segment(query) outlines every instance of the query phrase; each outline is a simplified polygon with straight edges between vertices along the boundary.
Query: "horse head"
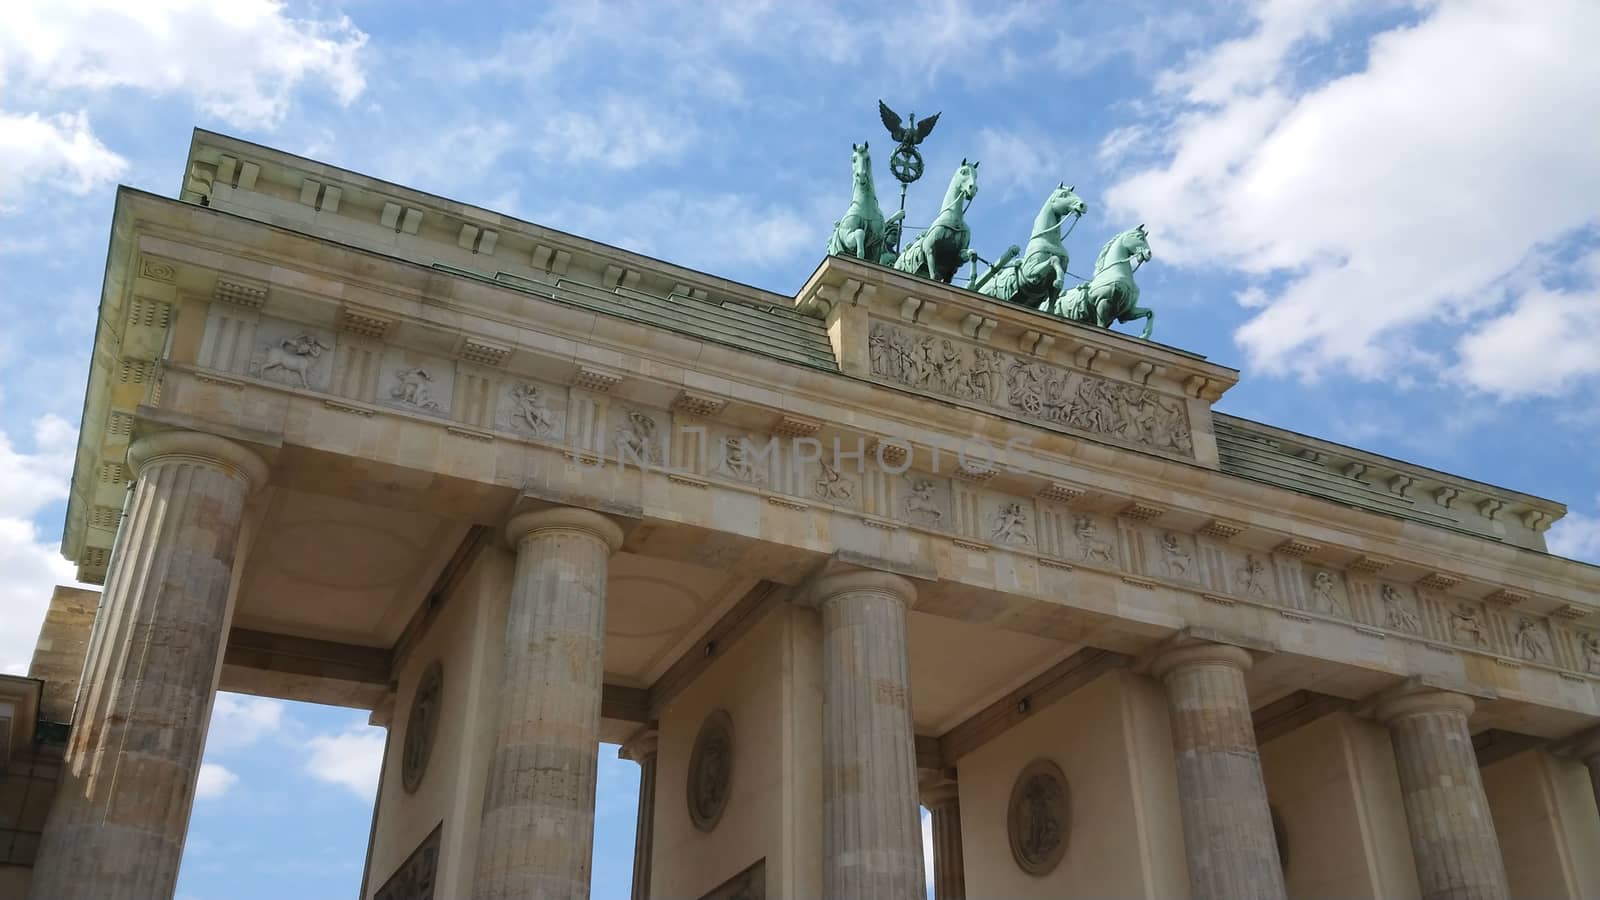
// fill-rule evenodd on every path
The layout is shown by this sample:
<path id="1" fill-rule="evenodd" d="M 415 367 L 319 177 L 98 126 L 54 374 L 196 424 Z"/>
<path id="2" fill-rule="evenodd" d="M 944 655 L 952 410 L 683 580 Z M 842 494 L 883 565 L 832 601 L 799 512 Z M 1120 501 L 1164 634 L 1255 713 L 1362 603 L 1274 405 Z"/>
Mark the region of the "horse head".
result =
<path id="1" fill-rule="evenodd" d="M 1130 263 L 1135 260 L 1148 261 L 1154 256 L 1148 242 L 1145 226 L 1141 224 L 1135 228 L 1127 230 L 1115 236 L 1105 244 L 1097 258 L 1095 269 L 1097 273 L 1107 267 L 1121 263 Z"/>
<path id="2" fill-rule="evenodd" d="M 978 161 L 969 161 L 963 158 L 960 166 L 952 178 L 947 194 L 947 201 L 958 198 L 971 202 L 975 197 L 978 190 L 976 171 L 979 165 Z"/>
<path id="3" fill-rule="evenodd" d="M 852 144 L 852 170 L 854 182 L 858 185 L 865 186 L 870 186 L 872 182 L 871 162 L 867 141 L 859 145 Z"/>
<path id="4" fill-rule="evenodd" d="M 1084 215 L 1087 210 L 1087 205 L 1074 191 L 1074 187 L 1061 182 L 1048 198 L 1047 203 L 1054 213 L 1063 219 L 1068 215 Z"/>

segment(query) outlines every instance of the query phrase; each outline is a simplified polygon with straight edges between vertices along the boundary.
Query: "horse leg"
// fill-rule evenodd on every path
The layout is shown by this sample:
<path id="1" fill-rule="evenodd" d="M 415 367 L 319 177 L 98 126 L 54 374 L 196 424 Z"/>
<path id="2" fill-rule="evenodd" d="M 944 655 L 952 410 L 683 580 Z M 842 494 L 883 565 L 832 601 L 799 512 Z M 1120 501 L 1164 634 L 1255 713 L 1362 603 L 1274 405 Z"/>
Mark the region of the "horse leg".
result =
<path id="1" fill-rule="evenodd" d="M 866 247 L 866 229 L 862 228 L 852 232 L 850 236 L 850 242 L 855 248 L 855 255 L 860 259 L 867 260 Z"/>
<path id="2" fill-rule="evenodd" d="M 1116 318 L 1113 306 L 1113 297 L 1107 295 L 1095 302 L 1094 309 L 1096 325 L 1102 328 L 1109 328 Z"/>
<path id="3" fill-rule="evenodd" d="M 1142 318 L 1146 320 L 1141 335 L 1142 339 L 1149 339 L 1153 333 L 1154 313 L 1152 309 L 1134 306 L 1118 320 L 1124 323 Z"/>

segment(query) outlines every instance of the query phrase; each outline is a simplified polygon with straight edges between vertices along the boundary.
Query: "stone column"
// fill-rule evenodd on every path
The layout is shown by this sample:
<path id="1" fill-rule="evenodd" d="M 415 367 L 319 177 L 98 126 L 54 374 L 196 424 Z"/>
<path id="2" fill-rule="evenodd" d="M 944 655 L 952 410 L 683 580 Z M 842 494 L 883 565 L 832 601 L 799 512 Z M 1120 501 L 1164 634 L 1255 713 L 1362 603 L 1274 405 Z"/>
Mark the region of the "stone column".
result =
<path id="1" fill-rule="evenodd" d="M 953 770 L 924 776 L 921 782 L 921 804 L 930 811 L 932 830 L 932 862 L 934 877 L 934 900 L 965 900 L 964 865 L 958 785 L 954 779 Z"/>
<path id="2" fill-rule="evenodd" d="M 1580 737 L 1573 747 L 1571 754 L 1583 763 L 1588 772 L 1595 801 L 1597 812 L 1600 812 L 1600 730 L 1596 730 Z"/>
<path id="3" fill-rule="evenodd" d="M 127 451 L 136 478 L 134 494 L 118 538 L 118 556 L 104 591 L 100 644 L 75 715 L 65 771 L 40 846 L 33 877 L 33 897 L 54 900 L 167 900 L 174 892 L 229 618 L 228 593 L 245 501 L 252 488 L 265 483 L 269 468 L 254 452 L 223 438 L 192 432 L 166 432 L 139 439 Z"/>
<path id="4" fill-rule="evenodd" d="M 611 520 L 587 509 L 559 508 L 518 515 L 507 524 L 506 534 L 517 555 L 508 612 L 497 705 L 496 729 L 487 774 L 473 890 L 475 900 L 508 900 L 532 897 L 587 897 L 589 892 L 601 703 L 606 580 L 609 557 L 621 545 L 622 532 Z"/>
<path id="5" fill-rule="evenodd" d="M 910 705 L 906 643 L 906 610 L 916 591 L 911 582 L 886 572 L 854 570 L 821 577 L 808 595 L 821 611 L 823 651 L 823 894 L 831 900 L 853 900 L 857 898 L 923 900 L 926 890 L 922 856 L 916 755 Z"/>
<path id="6" fill-rule="evenodd" d="M 1426 691 L 1391 698 L 1378 705 L 1376 715 L 1388 728 L 1394 750 L 1416 868 L 1423 900 L 1488 900 L 1510 896 L 1503 860 L 1482 782 L 1467 721 L 1475 702 L 1465 695 L 1442 691 Z"/>
<path id="7" fill-rule="evenodd" d="M 1172 649 L 1155 659 L 1151 672 L 1164 683 L 1169 705 L 1183 831 L 1192 895 L 1195 900 L 1235 900 L 1285 897 L 1285 886 L 1270 815 L 1244 677 L 1252 662 L 1249 654 L 1236 646 L 1202 644 Z"/>
<path id="8" fill-rule="evenodd" d="M 656 768 L 659 732 L 653 727 L 646 727 L 632 737 L 619 750 L 619 757 L 636 761 L 640 767 L 640 779 L 631 898 L 635 900 L 648 900 L 650 895 L 653 853 L 653 833 L 656 785 Z"/>

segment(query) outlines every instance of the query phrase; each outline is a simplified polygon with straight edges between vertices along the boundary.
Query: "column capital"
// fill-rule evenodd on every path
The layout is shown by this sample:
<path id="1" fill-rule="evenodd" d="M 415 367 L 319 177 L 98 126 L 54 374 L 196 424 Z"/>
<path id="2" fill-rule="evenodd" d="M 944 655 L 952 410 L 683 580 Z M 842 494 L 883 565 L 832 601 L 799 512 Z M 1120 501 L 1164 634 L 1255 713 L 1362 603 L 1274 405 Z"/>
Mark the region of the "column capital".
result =
<path id="1" fill-rule="evenodd" d="M 170 460 L 189 460 L 235 473 L 245 480 L 248 490 L 253 490 L 265 484 L 269 476 L 269 468 L 266 462 L 253 451 L 234 441 L 212 434 L 190 431 L 166 431 L 140 437 L 131 444 L 127 452 L 128 462 L 135 476 L 151 465 Z"/>
<path id="2" fill-rule="evenodd" d="M 938 771 L 924 771 L 919 778 L 920 803 L 932 811 L 942 807 L 959 801 L 959 786 L 953 770 L 940 770 Z"/>
<path id="3" fill-rule="evenodd" d="M 1247 672 L 1252 666 L 1252 658 L 1246 650 L 1233 645 L 1207 642 L 1191 644 L 1164 651 L 1151 662 L 1150 670 L 1152 675 L 1159 679 L 1173 672 L 1198 666 L 1221 666 Z"/>
<path id="4" fill-rule="evenodd" d="M 916 585 L 908 579 L 892 573 L 878 570 L 853 567 L 818 576 L 801 590 L 796 599 L 804 605 L 820 607 L 830 600 L 844 594 L 866 592 L 892 596 L 900 601 L 903 606 L 909 608 L 916 598 Z"/>
<path id="5" fill-rule="evenodd" d="M 621 546 L 624 537 L 621 528 L 609 518 L 599 513 L 586 509 L 570 507 L 557 507 L 515 515 L 506 523 L 505 532 L 508 542 L 514 547 L 525 537 L 542 532 L 574 532 L 584 534 L 599 540 L 606 544 L 611 552 L 616 552 Z"/>
<path id="6" fill-rule="evenodd" d="M 1472 698 L 1463 694 L 1440 690 L 1425 690 L 1391 697 L 1379 702 L 1375 711 L 1376 718 L 1385 725 L 1392 721 L 1418 715 L 1458 712 L 1467 718 L 1473 713 L 1476 704 Z"/>
<path id="7" fill-rule="evenodd" d="M 657 755 L 659 740 L 659 731 L 653 726 L 646 726 L 636 732 L 619 747 L 618 758 L 628 760 L 642 764 L 649 758 Z"/>

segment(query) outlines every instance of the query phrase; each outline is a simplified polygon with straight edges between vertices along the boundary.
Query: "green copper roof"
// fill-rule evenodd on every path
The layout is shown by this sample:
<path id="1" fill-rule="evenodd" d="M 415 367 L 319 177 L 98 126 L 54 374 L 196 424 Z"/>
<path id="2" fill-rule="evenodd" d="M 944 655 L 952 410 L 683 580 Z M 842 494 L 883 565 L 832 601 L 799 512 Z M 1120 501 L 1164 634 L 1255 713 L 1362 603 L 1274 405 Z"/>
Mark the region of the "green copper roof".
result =
<path id="1" fill-rule="evenodd" d="M 602 313 L 770 357 L 830 371 L 839 371 L 825 323 L 781 307 L 680 295 L 661 296 L 621 286 L 609 290 L 570 279 L 561 279 L 552 284 L 500 272 L 493 276 L 435 262 L 434 268 L 522 291 L 595 312 Z"/>

